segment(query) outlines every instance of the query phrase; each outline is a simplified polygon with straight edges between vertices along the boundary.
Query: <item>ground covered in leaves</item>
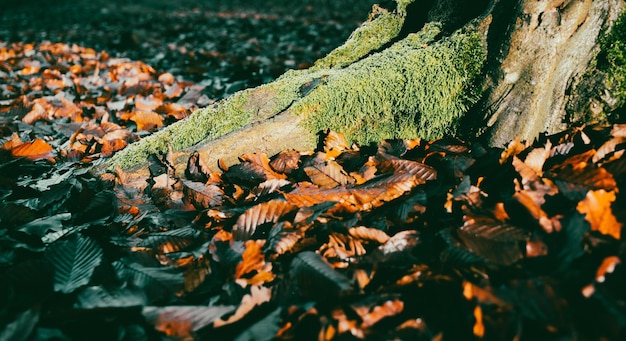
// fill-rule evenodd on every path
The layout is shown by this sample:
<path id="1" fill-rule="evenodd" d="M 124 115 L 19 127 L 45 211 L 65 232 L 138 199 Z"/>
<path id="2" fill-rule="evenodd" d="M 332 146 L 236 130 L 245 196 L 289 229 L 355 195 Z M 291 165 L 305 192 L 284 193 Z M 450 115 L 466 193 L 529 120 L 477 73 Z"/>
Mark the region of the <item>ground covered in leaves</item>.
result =
<path id="1" fill-rule="evenodd" d="M 165 2 L 148 13 L 120 5 L 95 6 L 93 20 L 79 14 L 82 8 L 62 5 L 81 24 L 114 25 L 107 15 L 123 15 L 123 23 L 154 24 L 156 15 L 180 20 L 142 30 L 126 25 L 148 52 L 127 49 L 122 43 L 107 46 L 109 30 L 45 29 L 35 23 L 30 31 L 3 16 L 0 38 L 0 99 L 0 340 L 68 340 L 235 339 L 239 340 L 378 339 L 423 340 L 502 339 L 625 339 L 626 310 L 623 227 L 625 221 L 626 125 L 580 127 L 527 144 L 515 140 L 502 150 L 449 138 L 434 141 L 390 140 L 367 146 L 353 145 L 338 132 L 322 131 L 316 151 L 287 150 L 277 155 L 245 154 L 235 166 L 207 165 L 197 154 L 190 157 L 183 178 L 174 177 L 171 155 L 153 155 L 149 161 L 150 176 L 140 179 L 120 169 L 96 178 L 89 168 L 153 130 L 185 117 L 190 111 L 227 95 L 238 79 L 228 78 L 229 68 L 245 71 L 246 60 L 255 65 L 237 88 L 268 80 L 283 70 L 318 58 L 310 51 L 297 55 L 304 41 L 328 40 L 331 31 L 314 31 L 320 27 L 345 25 L 341 16 L 323 19 L 322 11 L 277 6 L 274 15 L 250 6 L 250 12 L 223 9 L 227 2 L 214 2 L 219 11 L 170 11 Z M 178 27 L 206 44 L 204 33 L 188 28 L 212 20 L 237 32 L 274 31 L 275 38 L 226 37 L 235 48 L 223 50 L 183 39 L 179 31 L 170 50 L 165 33 Z M 191 66 L 195 55 L 206 66 L 201 48 L 211 51 L 222 64 L 197 72 L 181 67 L 175 60 L 182 57 Z M 253 38 L 265 45 L 273 38 L 282 52 L 257 51 L 259 56 L 241 46 Z M 300 36 L 294 28 L 281 37 L 268 22 L 290 22 L 304 31 L 313 30 L 314 37 Z M 42 41 L 42 32 L 60 43 Z M 240 60 L 224 56 L 241 52 Z M 305 26 L 304 15 L 316 18 Z M 41 17 L 55 24 L 54 15 Z M 9 11 L 21 13 L 16 3 Z"/>

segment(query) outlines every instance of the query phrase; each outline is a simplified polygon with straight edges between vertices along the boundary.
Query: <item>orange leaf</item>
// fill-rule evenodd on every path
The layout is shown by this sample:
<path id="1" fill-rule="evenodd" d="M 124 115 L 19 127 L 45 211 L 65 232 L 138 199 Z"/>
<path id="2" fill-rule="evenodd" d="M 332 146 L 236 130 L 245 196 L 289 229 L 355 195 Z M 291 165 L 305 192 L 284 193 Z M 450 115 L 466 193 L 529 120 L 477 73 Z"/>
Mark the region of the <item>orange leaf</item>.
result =
<path id="1" fill-rule="evenodd" d="M 611 205 L 616 199 L 615 193 L 611 191 L 608 192 L 602 189 L 599 190 L 587 192 L 585 199 L 579 202 L 577 206 L 578 213 L 579 212 L 586 215 L 585 218 L 590 224 L 593 231 L 597 231 L 603 234 L 612 236 L 619 240 L 621 235 L 622 224 L 618 222 L 612 212 Z"/>
<path id="2" fill-rule="evenodd" d="M 473 332 L 476 337 L 481 338 L 484 336 L 485 331 L 485 327 L 483 323 L 483 316 L 481 307 L 478 305 L 475 306 L 474 313 L 475 323 L 473 327 Z"/>
<path id="3" fill-rule="evenodd" d="M 17 157 L 26 157 L 33 160 L 41 159 L 50 157 L 53 149 L 48 143 L 40 139 L 36 139 L 31 142 L 26 142 L 12 149 L 12 156 Z"/>
<path id="4" fill-rule="evenodd" d="M 379 229 L 374 228 L 370 228 L 363 226 L 359 226 L 348 229 L 348 233 L 352 236 L 360 239 L 370 241 L 374 241 L 380 244 L 383 244 L 391 238 L 385 232 Z"/>
<path id="5" fill-rule="evenodd" d="M 244 247 L 245 249 L 242 255 L 242 259 L 240 263 L 236 267 L 235 279 L 239 279 L 244 275 L 252 271 L 256 270 L 260 270 L 265 262 L 263 254 L 261 248 L 262 244 L 264 244 L 264 240 L 249 240 L 245 242 Z"/>
<path id="6" fill-rule="evenodd" d="M 137 130 L 151 130 L 155 128 L 159 128 L 163 126 L 163 120 L 164 120 L 162 116 L 158 114 L 153 112 L 135 111 L 130 115 L 130 120 L 135 122 L 137 125 Z"/>
<path id="7" fill-rule="evenodd" d="M 174 118 L 174 119 L 179 120 L 189 116 L 190 112 L 187 108 L 181 105 L 173 103 L 168 103 L 159 106 L 154 110 L 159 114 Z"/>
<path id="8" fill-rule="evenodd" d="M 350 148 L 347 141 L 345 137 L 342 133 L 334 131 L 328 130 L 322 134 L 324 145 L 324 152 L 326 153 L 327 159 L 334 158 Z"/>
<path id="9" fill-rule="evenodd" d="M 606 275 L 614 272 L 617 265 L 621 264 L 621 259 L 617 256 L 609 256 L 604 259 L 601 264 L 598 268 L 596 272 L 596 282 L 603 283 L 606 279 Z"/>
<path id="10" fill-rule="evenodd" d="M 7 141 L 3 143 L 1 148 L 5 150 L 9 151 L 17 147 L 22 144 L 23 144 L 23 140 L 22 142 L 18 134 L 14 132 L 12 135 L 12 139 Z"/>
<path id="11" fill-rule="evenodd" d="M 272 294 L 272 289 L 266 287 L 254 285 L 250 287 L 250 294 L 244 295 L 239 306 L 233 314 L 228 316 L 225 320 L 221 319 L 214 321 L 213 326 L 217 328 L 228 325 L 240 320 L 246 316 L 256 307 L 270 301 Z"/>

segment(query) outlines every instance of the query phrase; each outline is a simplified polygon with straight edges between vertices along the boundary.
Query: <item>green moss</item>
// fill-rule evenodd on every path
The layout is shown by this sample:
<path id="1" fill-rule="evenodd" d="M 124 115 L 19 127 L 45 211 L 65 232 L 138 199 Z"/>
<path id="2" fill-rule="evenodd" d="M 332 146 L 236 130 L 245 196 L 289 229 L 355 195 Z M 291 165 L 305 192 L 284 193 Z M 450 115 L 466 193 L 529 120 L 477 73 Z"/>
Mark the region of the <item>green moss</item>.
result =
<path id="1" fill-rule="evenodd" d="M 615 22 L 609 33 L 600 40 L 601 51 L 599 59 L 598 67 L 607 73 L 607 87 L 612 90 L 611 94 L 618 102 L 616 107 L 623 107 L 626 103 L 626 12 L 625 10 Z"/>
<path id="2" fill-rule="evenodd" d="M 304 115 L 310 131 L 316 131 L 327 128 L 338 130 L 360 143 L 376 142 L 390 137 L 409 138 L 418 136 L 430 139 L 454 133 L 457 122 L 468 106 L 477 100 L 477 94 L 472 85 L 476 76 L 480 73 L 485 57 L 485 49 L 481 35 L 475 31 L 459 32 L 435 42 L 432 40 L 439 34 L 440 24 L 430 22 L 420 32 L 413 34 L 379 53 L 346 67 L 340 75 L 326 77 L 324 84 L 315 89 L 311 94 L 294 105 L 293 110 Z"/>
<path id="3" fill-rule="evenodd" d="M 213 106 L 197 110 L 187 118 L 171 125 L 166 128 L 130 145 L 107 161 L 106 168 L 111 169 L 118 165 L 124 169 L 145 161 L 150 154 L 164 153 L 170 145 L 175 151 L 190 147 L 206 139 L 215 138 L 233 131 L 246 125 L 254 123 L 280 113 L 301 97 L 299 89 L 304 84 L 329 72 L 321 72 L 313 73 L 298 71 L 294 71 L 285 75 L 274 82 L 252 89 L 241 91 Z"/>
<path id="4" fill-rule="evenodd" d="M 390 12 L 374 4 L 369 20 L 365 22 L 353 32 L 343 45 L 333 50 L 325 57 L 317 61 L 311 70 L 316 70 L 334 68 L 341 68 L 351 64 L 363 58 L 372 52 L 381 48 L 397 36 L 401 30 L 406 16 L 406 6 L 414 0 L 406 0 L 402 1 L 397 1 L 398 5 L 395 11 Z"/>

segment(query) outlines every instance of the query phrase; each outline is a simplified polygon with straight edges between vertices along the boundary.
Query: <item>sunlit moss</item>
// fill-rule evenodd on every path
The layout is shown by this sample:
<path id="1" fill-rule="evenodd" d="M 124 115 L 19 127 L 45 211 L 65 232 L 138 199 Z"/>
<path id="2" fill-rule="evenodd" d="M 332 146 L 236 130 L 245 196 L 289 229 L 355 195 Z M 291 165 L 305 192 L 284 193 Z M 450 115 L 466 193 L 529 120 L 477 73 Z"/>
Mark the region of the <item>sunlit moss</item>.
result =
<path id="1" fill-rule="evenodd" d="M 397 9 L 391 12 L 382 8 L 377 5 L 373 6 L 369 19 L 365 22 L 352 33 L 345 43 L 332 51 L 325 57 L 317 61 L 311 69 L 314 70 L 345 67 L 363 58 L 372 52 L 381 48 L 397 36 L 401 30 L 406 16 L 406 6 L 414 0 L 399 1 Z"/>
<path id="2" fill-rule="evenodd" d="M 341 131 L 350 138 L 362 143 L 374 142 L 393 137 L 410 138 L 417 136 L 430 139 L 454 133 L 457 121 L 470 105 L 476 101 L 477 95 L 473 87 L 475 78 L 480 73 L 485 57 L 485 49 L 481 35 L 473 31 L 456 33 L 437 41 L 432 40 L 439 34 L 440 24 L 430 22 L 418 33 L 413 34 L 379 53 L 346 67 L 341 74 L 326 77 L 325 82 L 309 95 L 294 105 L 293 111 L 306 115 L 306 121 L 311 131 L 329 128 Z"/>

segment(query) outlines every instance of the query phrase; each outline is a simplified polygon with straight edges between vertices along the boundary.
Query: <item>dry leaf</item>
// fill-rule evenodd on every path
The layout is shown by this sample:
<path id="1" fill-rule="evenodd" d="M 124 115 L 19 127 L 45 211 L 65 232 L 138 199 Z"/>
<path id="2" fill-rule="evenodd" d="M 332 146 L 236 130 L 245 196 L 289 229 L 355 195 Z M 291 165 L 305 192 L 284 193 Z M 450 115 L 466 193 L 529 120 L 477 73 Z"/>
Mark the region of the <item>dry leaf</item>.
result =
<path id="1" fill-rule="evenodd" d="M 160 128 L 163 126 L 163 117 L 155 112 L 136 111 L 131 114 L 129 119 L 135 122 L 137 126 L 138 131 L 144 130 L 148 131 Z"/>
<path id="2" fill-rule="evenodd" d="M 36 160 L 41 159 L 48 158 L 52 155 L 53 149 L 48 143 L 38 138 L 34 140 L 29 142 L 25 142 L 16 147 L 11 150 L 12 156 L 17 157 L 26 157 L 32 160 Z"/>
<path id="3" fill-rule="evenodd" d="M 580 213 L 585 215 L 585 219 L 590 223 L 592 231 L 597 231 L 603 234 L 612 236 L 616 239 L 620 240 L 621 234 L 622 224 L 617 221 L 610 206 L 616 200 L 615 192 L 611 191 L 600 190 L 590 191 L 586 195 L 585 199 L 579 202 L 576 208 Z"/>
<path id="4" fill-rule="evenodd" d="M 281 200 L 276 199 L 264 202 L 250 208 L 240 215 L 232 229 L 233 237 L 237 240 L 245 240 L 251 237 L 254 233 L 259 225 L 270 222 L 275 223 L 285 215 L 296 210 L 296 206 L 288 202 Z"/>

